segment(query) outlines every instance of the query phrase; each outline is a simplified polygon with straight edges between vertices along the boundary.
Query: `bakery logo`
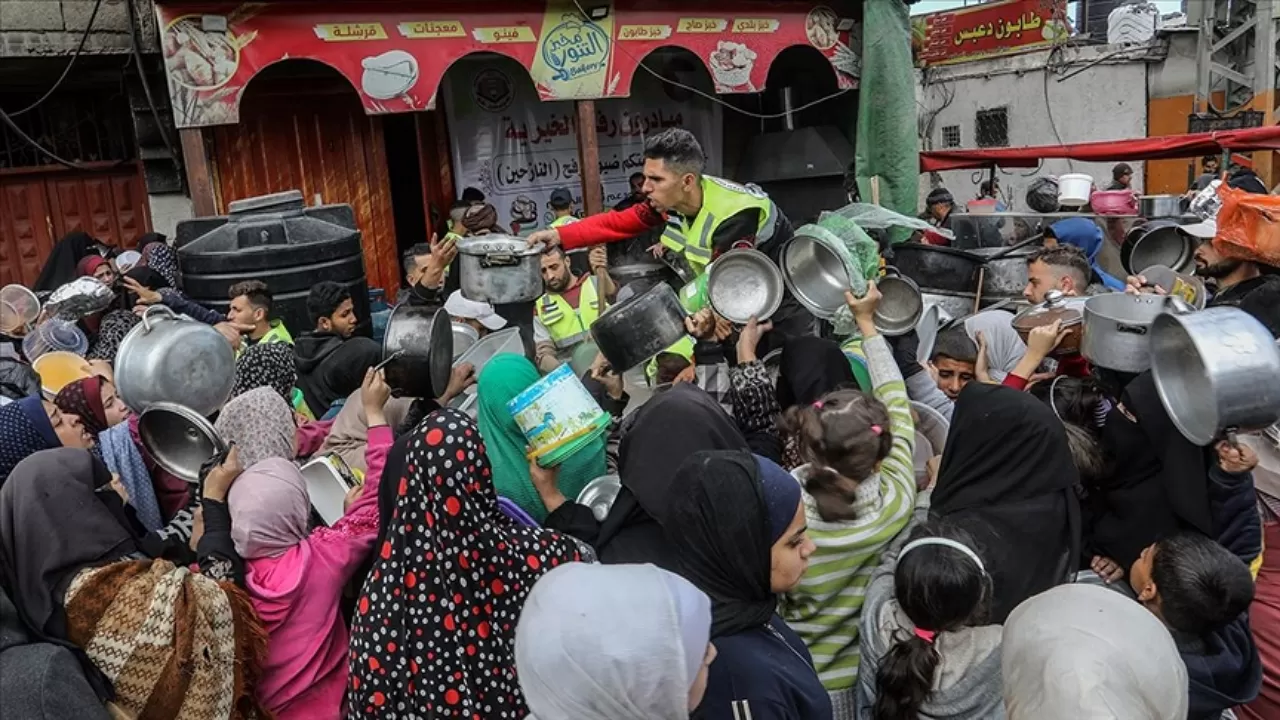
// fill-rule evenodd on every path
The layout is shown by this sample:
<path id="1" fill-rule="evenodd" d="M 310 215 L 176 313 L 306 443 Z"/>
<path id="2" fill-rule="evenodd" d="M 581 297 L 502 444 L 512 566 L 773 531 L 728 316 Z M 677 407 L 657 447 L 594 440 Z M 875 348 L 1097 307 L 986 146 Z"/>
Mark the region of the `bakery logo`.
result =
<path id="1" fill-rule="evenodd" d="M 584 23 L 572 16 L 566 14 L 565 21 L 549 31 L 543 39 L 541 48 L 542 60 L 553 71 L 552 80 L 567 82 L 605 70 L 608 64 L 610 43 L 608 34 L 596 24 L 589 21 Z"/>
<path id="2" fill-rule="evenodd" d="M 473 95 L 476 105 L 483 110 L 490 112 L 499 112 L 504 110 L 513 102 L 514 88 L 511 78 L 499 69 L 487 68 L 476 74 L 473 84 Z"/>

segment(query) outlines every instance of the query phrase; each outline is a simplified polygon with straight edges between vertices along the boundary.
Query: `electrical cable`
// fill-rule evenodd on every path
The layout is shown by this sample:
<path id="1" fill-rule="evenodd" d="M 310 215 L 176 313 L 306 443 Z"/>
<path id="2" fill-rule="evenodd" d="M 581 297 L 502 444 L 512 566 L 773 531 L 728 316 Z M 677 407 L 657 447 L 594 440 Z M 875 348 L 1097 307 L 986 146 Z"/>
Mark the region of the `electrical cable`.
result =
<path id="1" fill-rule="evenodd" d="M 91 168 L 76 162 L 65 159 L 43 146 L 24 131 L 16 123 L 9 114 L 0 109 L 0 123 L 6 126 L 19 138 L 37 150 L 40 154 L 57 163 L 72 169 L 83 170 L 94 170 L 99 168 Z M 124 164 L 124 160 L 118 160 L 111 168 Z"/>
<path id="2" fill-rule="evenodd" d="M 7 114 L 10 118 L 17 117 L 33 110 L 43 103 L 56 92 L 68 76 L 72 68 L 84 50 L 86 43 L 103 0 L 96 0 L 85 28 L 75 51 L 59 77 L 44 95 L 27 107 Z"/>
<path id="3" fill-rule="evenodd" d="M 130 38 L 135 67 L 140 82 L 148 105 L 157 124 L 157 128 L 174 164 L 176 170 L 180 176 L 185 175 L 181 156 L 172 142 L 165 124 L 155 103 L 153 96 L 143 65 L 143 60 L 140 49 L 139 28 L 136 10 L 132 0 L 126 0 L 130 30 Z"/>

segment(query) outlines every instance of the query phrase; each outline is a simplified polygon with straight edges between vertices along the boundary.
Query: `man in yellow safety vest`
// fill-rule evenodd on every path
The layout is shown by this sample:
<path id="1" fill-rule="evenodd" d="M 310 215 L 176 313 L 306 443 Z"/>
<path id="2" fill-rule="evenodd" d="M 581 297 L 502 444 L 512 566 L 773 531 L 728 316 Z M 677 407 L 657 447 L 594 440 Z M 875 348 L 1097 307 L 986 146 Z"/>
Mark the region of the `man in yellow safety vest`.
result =
<path id="1" fill-rule="evenodd" d="M 564 186 L 552 191 L 548 204 L 554 214 L 554 218 L 549 224 L 549 228 L 556 228 L 579 221 L 574 213 L 572 192 Z"/>
<path id="2" fill-rule="evenodd" d="M 549 372 L 572 356 L 574 348 L 589 338 L 589 328 L 608 306 L 608 299 L 616 295 L 616 287 L 607 273 L 607 253 L 603 245 L 591 249 L 589 253 L 590 272 L 579 275 L 573 273 L 567 256 L 560 247 L 549 247 L 540 259 L 546 293 L 536 301 L 534 332 L 537 365 L 542 372 Z"/>

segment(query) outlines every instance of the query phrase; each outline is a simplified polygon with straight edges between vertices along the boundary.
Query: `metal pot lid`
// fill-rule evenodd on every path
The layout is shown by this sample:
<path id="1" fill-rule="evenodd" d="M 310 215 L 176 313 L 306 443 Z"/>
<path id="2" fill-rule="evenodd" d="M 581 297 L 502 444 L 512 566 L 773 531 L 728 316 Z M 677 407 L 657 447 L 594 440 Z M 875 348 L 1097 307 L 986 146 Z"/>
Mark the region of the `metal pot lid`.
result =
<path id="1" fill-rule="evenodd" d="M 1063 328 L 1081 324 L 1083 320 L 1083 306 L 1087 298 L 1065 296 L 1059 291 L 1054 290 L 1047 293 L 1045 302 L 1026 309 L 1017 314 L 1011 321 L 1013 328 L 1020 332 L 1028 332 L 1037 327 L 1049 325 L 1061 319 Z"/>
<path id="2" fill-rule="evenodd" d="M 455 361 L 464 353 L 474 345 L 480 339 L 478 331 L 473 327 L 465 323 L 451 322 L 452 344 L 453 342 L 452 357 Z"/>
<path id="3" fill-rule="evenodd" d="M 199 482 L 199 471 L 203 464 L 226 449 L 226 443 L 207 419 L 190 408 L 174 403 L 154 403 L 139 415 L 138 430 L 141 443 L 157 464 L 173 475 L 193 484 Z"/>
<path id="4" fill-rule="evenodd" d="M 736 324 L 746 324 L 753 316 L 762 321 L 767 319 L 779 308 L 784 292 L 784 284 L 781 270 L 761 251 L 743 248 L 728 251 L 715 260 L 708 270 L 707 292 L 710 303 L 718 314 Z"/>
<path id="5" fill-rule="evenodd" d="M 513 236 L 494 234 L 484 235 L 464 238 L 457 242 L 457 249 L 461 254 L 480 256 L 491 254 L 507 254 L 523 257 L 541 254 L 544 249 L 543 243 L 537 243 L 531 246 L 522 238 Z"/>
<path id="6" fill-rule="evenodd" d="M 622 487 L 619 476 L 614 474 L 599 477 L 587 484 L 580 493 L 576 501 L 579 504 L 589 507 L 598 522 L 603 522 L 606 518 Z"/>

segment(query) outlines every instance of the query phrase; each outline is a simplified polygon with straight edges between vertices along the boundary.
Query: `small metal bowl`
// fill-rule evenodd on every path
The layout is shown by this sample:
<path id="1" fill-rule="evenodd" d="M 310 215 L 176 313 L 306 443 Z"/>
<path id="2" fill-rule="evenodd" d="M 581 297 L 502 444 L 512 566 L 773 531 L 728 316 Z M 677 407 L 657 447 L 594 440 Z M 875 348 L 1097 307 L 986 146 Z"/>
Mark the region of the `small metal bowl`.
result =
<path id="1" fill-rule="evenodd" d="M 782 270 L 787 286 L 798 301 L 817 317 L 830 320 L 845 301 L 844 294 L 851 286 L 849 277 L 841 258 L 818 237 L 797 234 L 782 252 Z"/>
<path id="2" fill-rule="evenodd" d="M 778 310 L 784 291 L 784 283 L 781 271 L 763 252 L 750 249 L 735 249 L 722 254 L 708 269 L 708 298 L 716 313 L 735 324 L 744 325 L 754 316 L 761 322 L 767 319 Z"/>
<path id="3" fill-rule="evenodd" d="M 890 336 L 904 335 L 915 329 L 921 318 L 924 310 L 923 297 L 916 283 L 908 277 L 899 275 L 895 269 L 892 274 L 887 274 L 879 279 L 877 286 L 882 296 L 874 315 L 875 325 L 882 334 Z"/>
<path id="4" fill-rule="evenodd" d="M 610 474 L 595 479 L 588 483 L 580 493 L 576 501 L 579 504 L 589 507 L 598 522 L 603 522 L 606 518 L 622 487 L 619 476 L 615 474 Z"/>
<path id="5" fill-rule="evenodd" d="M 452 360 L 456 362 L 461 356 L 464 353 L 479 341 L 480 337 L 478 331 L 470 325 L 454 321 L 451 324 L 453 339 L 453 356 Z"/>
<path id="6" fill-rule="evenodd" d="M 203 464 L 226 449 L 226 443 L 207 419 L 189 408 L 173 403 L 152 403 L 139 417 L 138 431 L 143 446 L 161 467 L 175 476 L 194 484 L 199 482 L 199 472 Z"/>

